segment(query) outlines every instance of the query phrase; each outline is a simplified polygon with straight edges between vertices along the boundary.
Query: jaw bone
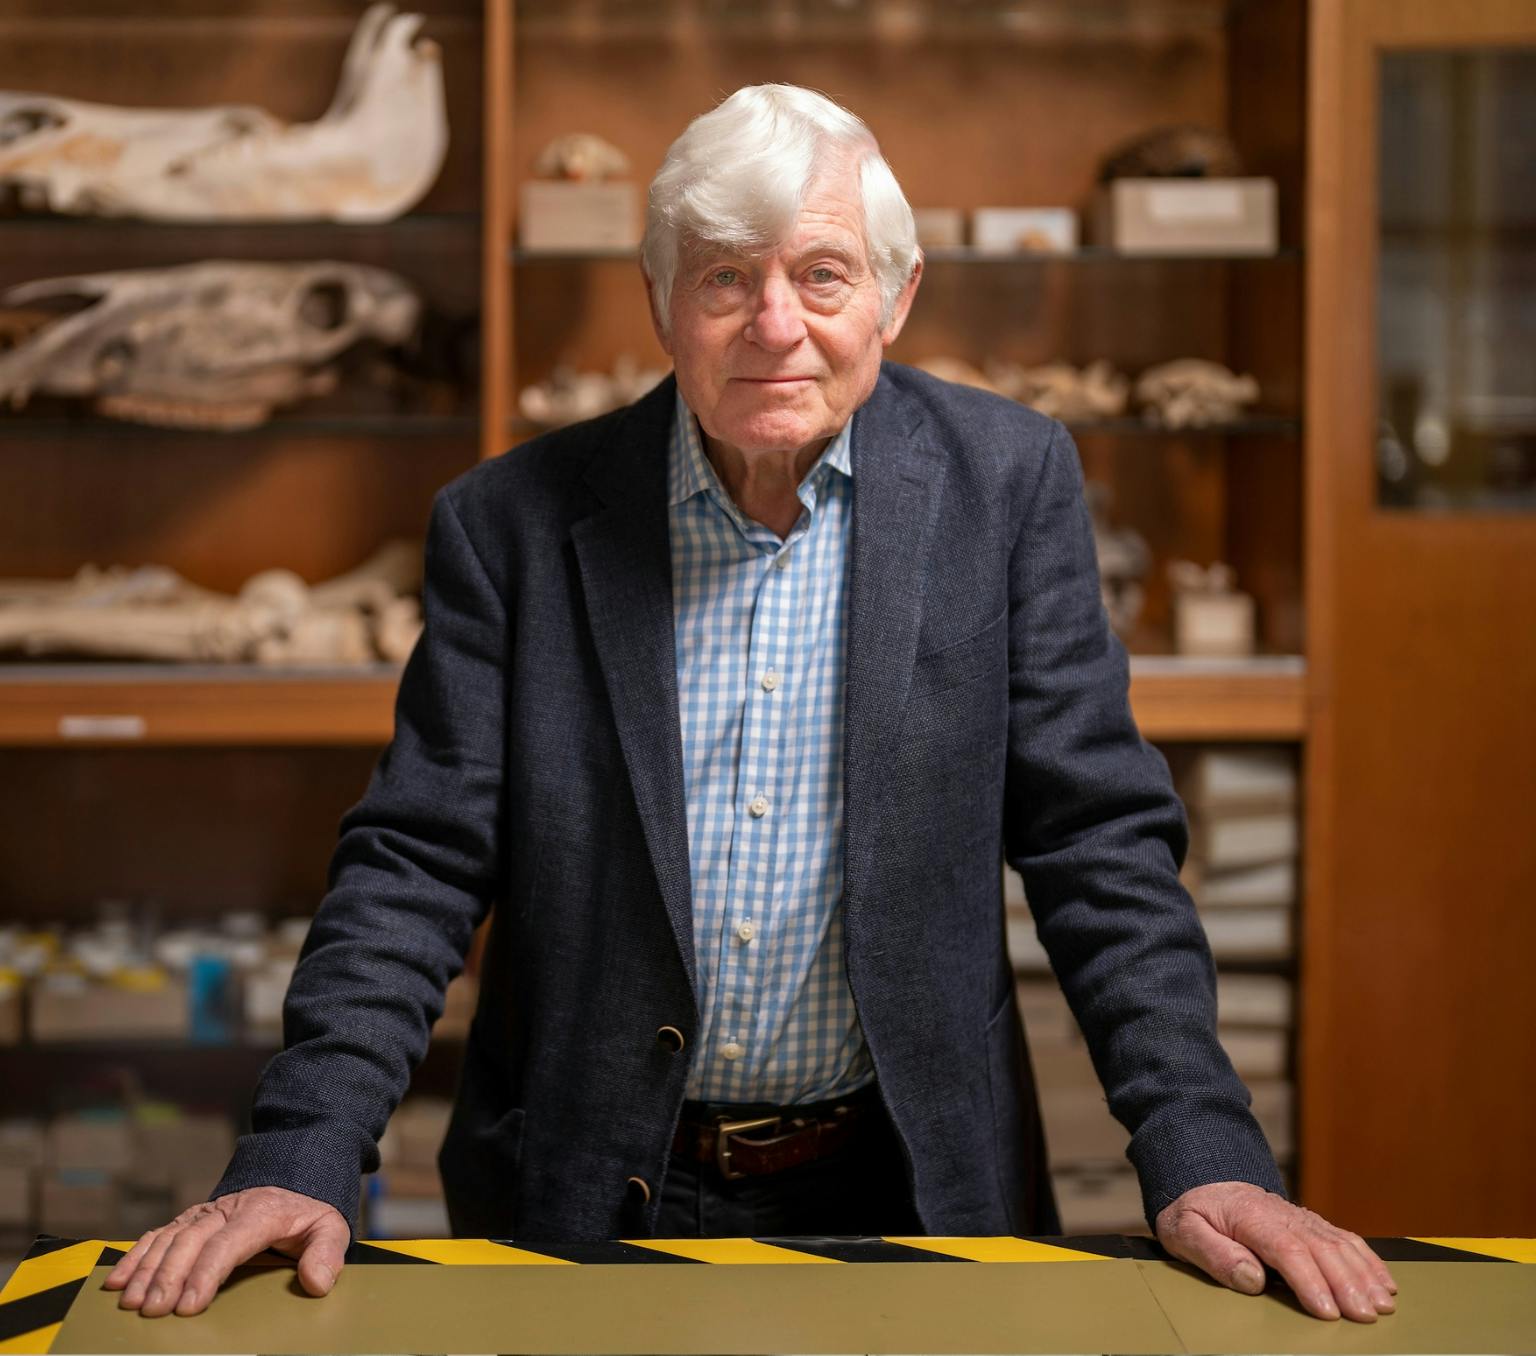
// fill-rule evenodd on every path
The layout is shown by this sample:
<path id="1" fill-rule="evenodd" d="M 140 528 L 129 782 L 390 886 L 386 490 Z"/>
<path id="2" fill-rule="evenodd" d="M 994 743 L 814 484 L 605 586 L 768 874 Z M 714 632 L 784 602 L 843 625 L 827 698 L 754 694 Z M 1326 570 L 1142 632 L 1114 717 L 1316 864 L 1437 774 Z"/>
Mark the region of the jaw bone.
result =
<path id="1" fill-rule="evenodd" d="M 35 281 L 9 290 L 0 303 L 32 303 L 87 298 L 85 307 L 29 331 L 12 349 L 0 353 L 0 399 L 20 409 L 34 392 L 94 398 L 98 413 L 167 426 L 231 430 L 264 423 L 274 407 L 329 390 L 335 377 L 323 365 L 361 338 L 399 345 L 412 334 L 420 314 L 420 300 L 404 280 L 380 268 L 333 262 L 290 264 L 209 261 L 163 269 L 128 270 Z"/>
<path id="2" fill-rule="evenodd" d="M 259 108 L 231 104 L 198 110 L 131 109 L 31 94 L 0 93 L 0 186 L 15 185 L 25 206 L 67 213 L 135 216 L 184 222 L 263 219 L 327 219 L 356 222 L 389 220 L 407 211 L 425 195 L 440 170 L 448 144 L 440 50 L 430 41 L 415 42 L 422 16 L 396 13 L 392 4 L 374 4 L 365 12 L 352 38 L 331 107 L 313 123 L 287 124 Z"/>

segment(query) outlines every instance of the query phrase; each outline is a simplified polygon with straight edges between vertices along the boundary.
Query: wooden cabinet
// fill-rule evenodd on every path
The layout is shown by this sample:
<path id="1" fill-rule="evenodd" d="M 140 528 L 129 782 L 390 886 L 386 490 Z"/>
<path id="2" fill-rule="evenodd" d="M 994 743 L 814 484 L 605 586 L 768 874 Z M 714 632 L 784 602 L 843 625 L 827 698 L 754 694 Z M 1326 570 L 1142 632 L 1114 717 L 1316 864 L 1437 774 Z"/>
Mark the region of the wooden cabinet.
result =
<path id="1" fill-rule="evenodd" d="M 643 183 L 684 123 L 739 84 L 778 79 L 822 88 L 867 119 L 915 206 L 1088 205 L 1103 155 L 1153 128 L 1192 123 L 1226 130 L 1251 170 L 1279 184 L 1281 250 L 1272 258 L 1127 258 L 1091 245 L 1068 257 L 988 259 L 969 250 L 935 251 L 896 359 L 1110 360 L 1130 375 L 1173 357 L 1204 356 L 1258 376 L 1262 411 L 1230 428 L 1170 434 L 1130 418 L 1074 427 L 1087 475 L 1112 487 L 1115 519 L 1138 529 L 1154 551 L 1144 625 L 1133 641 L 1133 707 L 1149 739 L 1306 741 L 1316 698 L 1303 649 L 1303 450 L 1307 445 L 1303 298 L 1311 266 L 1305 143 L 1307 17 L 1302 0 L 1123 0 L 1085 5 L 1062 0 L 426 0 L 424 33 L 443 46 L 452 143 L 442 180 L 408 217 L 374 227 L 250 224 L 200 228 L 0 214 L 0 285 L 61 273 L 217 257 L 342 259 L 390 266 L 419 286 L 462 350 L 434 399 L 398 400 L 347 388 L 245 435 L 214 436 L 128 428 L 60 409 L 0 412 L 0 575 L 66 575 L 85 563 L 164 563 L 209 586 L 231 590 L 257 569 L 286 565 L 312 581 L 345 570 L 390 536 L 420 536 L 434 488 L 530 435 L 516 415 L 517 392 L 562 365 L 605 370 L 625 354 L 661 367 L 635 259 L 620 253 L 533 257 L 516 250 L 516 192 L 542 146 L 564 132 L 593 131 L 623 148 Z M 86 919 L 102 893 L 157 900 L 182 916 L 232 905 L 285 912 L 317 901 L 335 825 L 391 731 L 393 668 L 331 674 L 202 667 L 6 663 L 0 664 L 0 814 L 18 829 L 0 858 L 11 917 Z M 99 0 L 21 0 L 0 17 L 0 85 L 127 103 L 251 102 L 298 119 L 323 109 L 359 7 L 348 0 L 294 6 L 279 0 L 179 0 L 153 7 Z M 1194 663 L 1170 654 L 1165 564 L 1177 557 L 1230 560 L 1259 603 L 1261 658 Z"/>
<path id="2" fill-rule="evenodd" d="M 1370 0 L 1314 3 L 1310 62 L 1307 353 L 1308 870 L 1303 996 L 1301 1145 L 1309 1203 L 1369 1233 L 1515 1234 L 1535 1216 L 1536 996 L 1528 966 L 1536 941 L 1536 706 L 1536 547 L 1532 303 L 1536 10 L 1519 0 L 1470 0 L 1456 5 Z"/>

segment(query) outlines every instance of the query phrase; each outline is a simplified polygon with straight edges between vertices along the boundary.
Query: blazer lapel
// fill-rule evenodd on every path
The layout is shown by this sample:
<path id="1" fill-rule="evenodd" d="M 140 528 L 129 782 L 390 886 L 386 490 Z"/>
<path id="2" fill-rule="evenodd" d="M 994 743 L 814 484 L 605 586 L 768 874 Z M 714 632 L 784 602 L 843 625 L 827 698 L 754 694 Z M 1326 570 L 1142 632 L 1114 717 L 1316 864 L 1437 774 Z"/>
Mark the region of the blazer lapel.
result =
<path id="1" fill-rule="evenodd" d="M 927 561 L 947 465 L 919 406 L 900 392 L 883 371 L 874 394 L 855 417 L 852 445 L 853 483 L 853 531 L 848 602 L 845 708 L 844 863 L 844 906 L 852 927 L 863 908 L 873 868 L 873 845 L 889 745 L 895 736 L 909 690 L 928 576 Z"/>
<path id="2" fill-rule="evenodd" d="M 571 528 L 593 636 L 655 873 L 688 978 L 697 994 L 691 911 L 691 882 L 676 671 L 669 526 L 666 497 L 667 447 L 675 401 L 675 382 L 670 377 L 633 407 L 588 466 L 585 479 L 605 506 Z"/>

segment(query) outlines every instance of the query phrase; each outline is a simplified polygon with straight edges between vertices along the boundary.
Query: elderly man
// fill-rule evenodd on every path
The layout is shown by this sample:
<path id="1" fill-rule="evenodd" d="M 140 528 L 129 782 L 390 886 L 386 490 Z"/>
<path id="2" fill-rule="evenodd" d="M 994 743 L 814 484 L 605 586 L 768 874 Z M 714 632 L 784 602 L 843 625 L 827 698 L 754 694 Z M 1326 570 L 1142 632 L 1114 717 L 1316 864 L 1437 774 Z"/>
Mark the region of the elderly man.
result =
<path id="1" fill-rule="evenodd" d="M 1131 1145 L 1149 1218 L 1166 1247 L 1237 1290 L 1259 1292 L 1270 1263 L 1314 1314 L 1370 1321 L 1393 1307 L 1391 1276 L 1363 1242 L 1283 1199 L 1274 1162 L 1215 1036 L 1212 962 L 1178 870 L 1186 829 L 1162 759 L 1139 738 L 1127 708 L 1127 661 L 1104 621 L 1076 452 L 1062 427 L 1030 410 L 881 361 L 908 314 L 922 271 L 909 208 L 867 128 L 826 98 L 790 86 L 742 89 L 684 131 L 653 182 L 643 260 L 656 329 L 676 374 L 632 407 L 549 436 L 472 471 L 437 496 L 428 542 L 424 634 L 401 681 L 395 738 L 342 832 L 330 883 L 287 998 L 285 1050 L 262 1075 L 252 1126 L 212 1199 L 141 1239 L 108 1280 L 145 1314 L 200 1311 L 233 1266 L 269 1245 L 299 1255 L 299 1280 L 315 1295 L 332 1287 L 356 1215 L 358 1188 L 478 923 L 496 906 L 458 1102 L 440 1161 L 456 1233 L 533 1240 L 626 1236 L 1049 1232 L 1057 1228 L 1000 909 L 999 857 L 1021 870 L 1044 941 Z"/>

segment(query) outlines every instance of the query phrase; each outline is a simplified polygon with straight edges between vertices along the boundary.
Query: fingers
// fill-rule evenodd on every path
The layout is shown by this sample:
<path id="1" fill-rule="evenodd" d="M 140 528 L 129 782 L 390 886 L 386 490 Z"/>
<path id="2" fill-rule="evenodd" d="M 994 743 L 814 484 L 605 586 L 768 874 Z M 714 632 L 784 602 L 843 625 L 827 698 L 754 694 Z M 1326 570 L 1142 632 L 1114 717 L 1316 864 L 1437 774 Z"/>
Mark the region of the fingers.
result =
<path id="1" fill-rule="evenodd" d="M 162 1236 L 169 1243 L 156 1259 L 153 1247 L 149 1258 L 156 1263 L 151 1269 L 148 1260 L 137 1277 L 128 1287 L 121 1302 L 122 1307 L 135 1307 L 130 1302 L 142 1280 L 142 1287 L 137 1291 L 139 1312 L 145 1317 L 159 1317 L 170 1312 L 180 1299 L 186 1277 L 209 1239 L 226 1227 L 222 1212 L 211 1210 L 180 1226 L 167 1229 Z"/>
<path id="2" fill-rule="evenodd" d="M 1361 1323 L 1375 1323 L 1379 1314 L 1392 1312 L 1396 1305 L 1387 1289 L 1377 1279 L 1353 1241 L 1353 1236 L 1331 1225 L 1312 1212 L 1275 1198 L 1277 1204 L 1265 1213 L 1253 1212 L 1237 1219 L 1236 1235 L 1279 1272 L 1305 1309 L 1319 1318 L 1332 1319 L 1342 1316 Z"/>
<path id="3" fill-rule="evenodd" d="M 350 1240 L 350 1230 L 340 1213 L 324 1202 L 279 1188 L 261 1187 L 231 1194 L 187 1210 L 168 1226 L 145 1234 L 109 1274 L 106 1288 L 123 1290 L 119 1307 L 138 1310 L 146 1318 L 173 1312 L 186 1316 L 203 1311 L 235 1268 L 270 1247 L 299 1255 L 299 1279 L 310 1295 L 324 1295 L 333 1287 Z"/>
<path id="4" fill-rule="evenodd" d="M 1246 1246 L 1222 1234 L 1200 1215 L 1191 1213 L 1169 1231 L 1164 1241 L 1169 1251 L 1200 1268 L 1223 1285 L 1246 1294 L 1258 1294 L 1265 1288 L 1262 1264 Z"/>
<path id="5" fill-rule="evenodd" d="M 189 1316 L 203 1311 L 235 1268 L 272 1246 L 284 1241 L 285 1224 L 275 1224 L 269 1216 L 236 1212 L 220 1229 L 205 1239 L 185 1274 L 184 1283 L 177 1287 L 179 1293 L 171 1299 L 166 1311 L 173 1307 L 178 1315 Z"/>
<path id="6" fill-rule="evenodd" d="M 1352 1245 L 1361 1256 L 1374 1282 L 1390 1295 L 1396 1295 L 1398 1291 L 1397 1285 L 1390 1271 L 1382 1260 L 1359 1235 L 1351 1233 L 1346 1235 Z"/>
<path id="7" fill-rule="evenodd" d="M 331 1290 L 343 1265 L 345 1252 L 350 1240 L 350 1233 L 344 1221 L 335 1211 L 330 1211 L 319 1219 L 306 1236 L 298 1267 L 299 1280 L 307 1292 L 314 1296 L 323 1296 Z"/>
<path id="8" fill-rule="evenodd" d="M 115 1266 L 104 1281 L 104 1288 L 111 1290 L 121 1289 L 126 1286 L 158 1234 L 159 1230 L 152 1230 L 145 1233 Z"/>
<path id="9" fill-rule="evenodd" d="M 178 1228 L 175 1222 L 149 1235 L 149 1242 L 125 1288 L 118 1307 L 129 1309 L 137 1309 L 141 1306 L 151 1280 L 160 1260 L 168 1249 Z"/>
<path id="10" fill-rule="evenodd" d="M 1396 1305 L 1383 1288 L 1374 1281 L 1363 1259 L 1345 1236 L 1315 1240 L 1312 1251 L 1314 1258 L 1330 1285 L 1334 1298 L 1344 1315 L 1358 1322 L 1375 1322 L 1379 1313 L 1391 1312 Z"/>
<path id="11" fill-rule="evenodd" d="M 1252 1185 L 1234 1182 L 1192 1188 L 1160 1212 L 1156 1222 L 1159 1239 L 1171 1253 L 1202 1268 L 1218 1281 L 1247 1293 L 1258 1293 L 1263 1285 L 1255 1284 L 1257 1264 L 1268 1264 L 1279 1273 L 1306 1311 L 1322 1319 L 1348 1318 L 1365 1324 L 1395 1310 L 1396 1285 L 1384 1264 L 1360 1237 L 1336 1227 L 1314 1213 Z"/>
<path id="12" fill-rule="evenodd" d="M 1252 1240 L 1256 1252 L 1279 1273 L 1304 1309 L 1320 1319 L 1335 1320 L 1341 1316 L 1341 1310 L 1332 1285 L 1313 1257 L 1311 1250 L 1299 1239 L 1283 1231 L 1277 1231 L 1262 1240 Z M 1367 1321 L 1374 1321 L 1376 1316 L 1373 1309 Z"/>

